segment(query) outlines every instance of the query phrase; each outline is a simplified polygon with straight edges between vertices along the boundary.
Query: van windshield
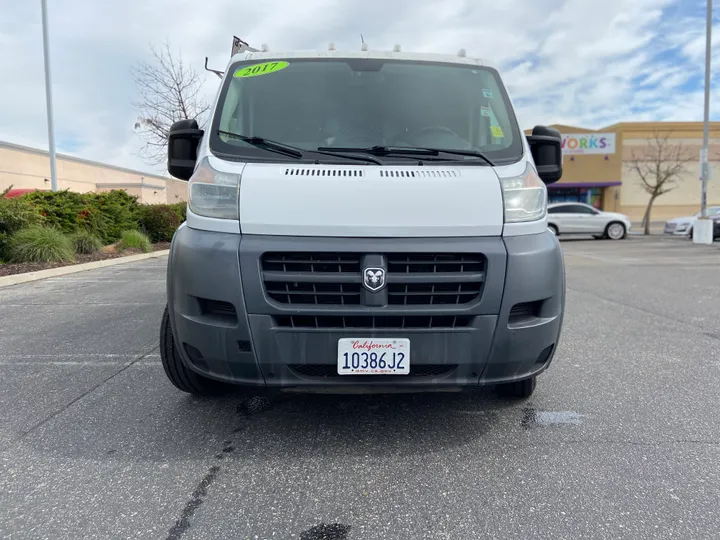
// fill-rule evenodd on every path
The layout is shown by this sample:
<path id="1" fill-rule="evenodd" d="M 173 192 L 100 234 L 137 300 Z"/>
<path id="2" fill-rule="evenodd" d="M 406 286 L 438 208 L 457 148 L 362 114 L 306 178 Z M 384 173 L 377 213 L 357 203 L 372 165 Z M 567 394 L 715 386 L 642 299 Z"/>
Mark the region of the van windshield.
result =
<path id="1" fill-rule="evenodd" d="M 291 159 L 231 136 L 259 137 L 310 151 L 320 148 L 366 148 L 381 146 L 480 151 L 497 164 L 517 161 L 523 153 L 521 134 L 504 88 L 496 71 L 488 67 L 447 63 L 374 59 L 323 59 L 240 62 L 232 65 L 222 87 L 212 127 L 210 146 L 214 152 L 241 158 L 274 159 Z M 386 156 L 382 162 L 399 158 Z M 321 161 L 324 155 L 312 154 Z"/>

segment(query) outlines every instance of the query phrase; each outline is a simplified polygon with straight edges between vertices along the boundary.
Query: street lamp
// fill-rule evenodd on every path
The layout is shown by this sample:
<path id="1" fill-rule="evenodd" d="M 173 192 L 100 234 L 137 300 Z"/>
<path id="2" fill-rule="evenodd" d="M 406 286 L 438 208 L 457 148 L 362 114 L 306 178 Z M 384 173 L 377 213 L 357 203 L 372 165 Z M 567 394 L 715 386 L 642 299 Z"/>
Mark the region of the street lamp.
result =
<path id="1" fill-rule="evenodd" d="M 46 100 L 50 163 L 51 175 L 51 188 L 53 192 L 58 190 L 57 182 L 55 152 L 55 147 L 53 117 L 51 84 L 50 71 L 49 46 L 47 24 L 47 9 L 46 0 L 41 0 L 44 59 Z"/>
<path id="2" fill-rule="evenodd" d="M 713 222 L 707 219 L 707 185 L 710 174 L 709 157 L 709 124 L 710 102 L 711 48 L 712 14 L 712 0 L 706 0 L 707 4 L 706 25 L 705 77 L 704 100 L 704 121 L 703 144 L 701 154 L 701 179 L 702 183 L 701 194 L 701 218 L 697 220 L 693 227 L 693 239 L 694 243 L 712 244 L 713 238 Z"/>

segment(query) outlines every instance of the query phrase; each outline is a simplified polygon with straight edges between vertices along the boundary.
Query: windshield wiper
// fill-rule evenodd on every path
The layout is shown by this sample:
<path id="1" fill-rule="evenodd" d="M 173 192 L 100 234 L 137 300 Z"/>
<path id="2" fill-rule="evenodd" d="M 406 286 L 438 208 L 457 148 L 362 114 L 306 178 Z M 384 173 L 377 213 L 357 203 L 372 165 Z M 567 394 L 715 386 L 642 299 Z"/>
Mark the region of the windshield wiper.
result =
<path id="1" fill-rule="evenodd" d="M 247 136 L 232 132 L 222 130 L 218 130 L 217 133 L 241 140 L 247 143 L 257 147 L 295 157 L 299 159 L 304 156 L 306 151 L 296 147 L 279 142 L 259 137 L 255 137 Z M 373 163 L 381 165 L 383 163 L 378 160 L 368 156 L 348 156 L 332 152 L 318 151 L 310 151 L 317 154 L 329 155 L 346 159 L 351 159 Z"/>
<path id="2" fill-rule="evenodd" d="M 251 145 L 271 151 L 284 154 L 296 158 L 302 158 L 304 154 L 302 150 L 293 146 L 259 137 L 252 137 L 222 130 L 217 130 L 218 135 L 224 135 L 241 140 Z"/>
<path id="3" fill-rule="evenodd" d="M 343 158 L 344 159 L 358 160 L 372 163 L 382 165 L 382 162 L 370 156 L 349 156 L 342 153 L 338 153 L 334 148 L 330 152 L 330 148 L 322 147 L 314 151 L 314 153 Z"/>
<path id="4" fill-rule="evenodd" d="M 327 151 L 355 153 L 365 153 L 373 155 L 384 156 L 392 155 L 414 157 L 418 156 L 423 157 L 438 157 L 441 153 L 448 154 L 475 157 L 482 159 L 491 166 L 495 166 L 493 162 L 481 152 L 470 150 L 441 149 L 418 147 L 374 146 L 365 148 L 359 147 L 349 147 L 345 148 L 339 147 L 321 147 L 317 149 L 323 151 Z M 445 161 L 446 158 L 439 158 Z"/>

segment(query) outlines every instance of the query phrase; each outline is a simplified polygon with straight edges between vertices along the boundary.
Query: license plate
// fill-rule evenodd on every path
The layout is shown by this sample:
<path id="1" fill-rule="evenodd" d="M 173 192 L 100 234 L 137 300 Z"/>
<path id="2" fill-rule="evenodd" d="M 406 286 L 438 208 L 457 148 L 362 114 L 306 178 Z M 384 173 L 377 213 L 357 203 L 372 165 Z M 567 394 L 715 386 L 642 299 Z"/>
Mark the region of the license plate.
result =
<path id="1" fill-rule="evenodd" d="M 337 363 L 339 375 L 408 375 L 410 370 L 410 340 L 403 338 L 341 338 L 338 343 L 338 356 Z"/>

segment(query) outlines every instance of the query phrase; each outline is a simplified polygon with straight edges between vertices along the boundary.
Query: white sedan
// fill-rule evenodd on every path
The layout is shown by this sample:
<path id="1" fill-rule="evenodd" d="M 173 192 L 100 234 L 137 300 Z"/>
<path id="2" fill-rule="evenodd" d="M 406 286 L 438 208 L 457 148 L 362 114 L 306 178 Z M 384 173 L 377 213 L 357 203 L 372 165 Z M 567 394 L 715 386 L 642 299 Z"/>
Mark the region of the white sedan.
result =
<path id="1" fill-rule="evenodd" d="M 548 227 L 555 235 L 591 235 L 597 238 L 607 238 L 616 240 L 625 238 L 631 227 L 631 222 L 628 216 L 619 213 L 600 211 L 587 204 L 572 202 L 566 203 L 553 203 L 548 205 Z"/>
<path id="2" fill-rule="evenodd" d="M 668 235 L 692 237 L 692 232 L 695 221 L 701 216 L 701 211 L 692 216 L 680 217 L 667 221 L 664 226 L 664 234 L 668 234 Z M 720 214 L 720 207 L 707 207 L 707 214 L 709 218 Z"/>

